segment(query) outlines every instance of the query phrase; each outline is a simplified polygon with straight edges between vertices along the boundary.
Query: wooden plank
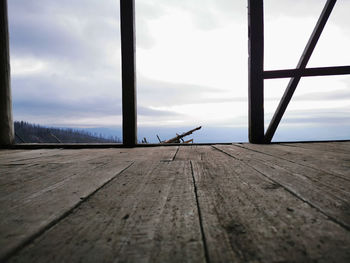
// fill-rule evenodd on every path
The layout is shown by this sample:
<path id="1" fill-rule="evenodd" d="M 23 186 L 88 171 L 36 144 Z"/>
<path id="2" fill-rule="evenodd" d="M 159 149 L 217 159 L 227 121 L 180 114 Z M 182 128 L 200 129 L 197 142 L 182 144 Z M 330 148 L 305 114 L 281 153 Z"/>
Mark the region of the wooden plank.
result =
<path id="1" fill-rule="evenodd" d="M 7 11 L 7 1 L 3 0 L 4 1 L 0 1 L 0 145 L 9 145 L 14 143 L 14 129 L 12 113 L 12 103 L 11 90 L 10 69 L 9 46 L 8 16 Z"/>
<path id="2" fill-rule="evenodd" d="M 134 0 L 120 0 L 121 45 L 122 80 L 122 96 L 123 126 L 123 144 L 131 147 L 137 144 L 137 119 L 136 86 L 136 81 L 135 42 L 135 19 Z"/>
<path id="3" fill-rule="evenodd" d="M 278 70 L 264 71 L 264 79 L 285 78 L 289 78 L 298 76 L 302 77 L 319 76 L 339 75 L 343 75 L 350 74 L 350 66 L 339 66 L 335 67 L 326 67 L 310 68 L 306 68 L 303 70 L 294 69 Z"/>
<path id="4" fill-rule="evenodd" d="M 24 152 L 26 150 L 20 150 L 22 149 L 16 150 L 1 149 L 0 150 L 0 157 L 4 155 L 7 155 L 13 152 L 22 152 L 20 151 Z"/>
<path id="5" fill-rule="evenodd" d="M 147 155 L 145 154 L 146 150 L 141 148 L 133 149 L 126 149 L 122 151 L 118 149 L 94 150 L 86 150 L 73 151 L 71 150 L 67 152 L 61 151 L 59 156 L 52 156 L 40 159 L 34 165 L 17 163 L 9 165 L 0 165 L 0 202 L 3 201 L 4 206 L 8 206 L 12 207 L 18 205 L 27 198 L 47 188 L 49 189 L 68 180 L 72 179 L 71 177 L 82 173 L 82 171 L 93 169 L 96 167 L 102 167 L 115 160 L 128 162 L 150 158 L 154 160 L 167 162 L 172 160 L 176 153 L 177 147 L 160 147 L 157 149 L 151 149 L 147 150 Z"/>
<path id="6" fill-rule="evenodd" d="M 192 145 L 194 146 L 180 146 L 179 149 L 178 153 L 176 154 L 175 161 L 180 161 L 197 160 L 199 161 L 203 159 L 202 158 L 201 154 L 203 154 L 204 153 L 197 148 L 201 146 Z"/>
<path id="7" fill-rule="evenodd" d="M 230 154 L 234 155 L 236 158 L 240 158 L 253 163 L 255 159 L 256 160 L 267 164 L 268 165 L 281 167 L 291 173 L 296 177 L 303 176 L 315 183 L 320 184 L 328 188 L 333 194 L 337 195 L 339 190 L 339 194 L 343 194 L 347 195 L 350 191 L 350 178 L 343 176 L 336 175 L 305 166 L 289 160 L 279 158 L 259 152 L 254 151 L 241 147 L 241 145 L 237 145 L 234 147 L 222 148 L 221 146 L 216 148 L 224 149 L 230 151 Z"/>
<path id="8" fill-rule="evenodd" d="M 147 158 L 144 148 L 140 147 L 136 149 L 121 148 L 93 149 L 51 149 L 29 150 L 20 151 L 10 150 L 6 150 L 6 154 L 0 156 L 0 165 L 31 164 L 36 164 L 45 162 L 48 163 L 54 163 L 61 162 L 65 163 L 74 162 L 77 160 L 89 160 L 103 155 L 107 156 L 111 154 L 122 154 L 126 158 L 139 159 L 143 159 Z M 177 146 L 173 146 L 169 147 L 151 147 L 146 150 L 155 158 L 159 158 L 165 161 L 168 160 L 172 160 L 177 151 Z"/>
<path id="9" fill-rule="evenodd" d="M 320 36 L 334 7 L 336 0 L 327 0 L 327 1 L 307 44 L 299 61 L 296 68 L 297 70 L 304 71 L 317 43 Z M 301 76 L 295 76 L 290 80 L 275 113 L 273 116 L 265 134 L 265 142 L 270 143 L 281 120 L 296 89 L 301 78 Z"/>
<path id="10" fill-rule="evenodd" d="M 336 155 L 333 153 L 325 152 L 323 153 L 307 149 L 291 147 L 283 145 L 276 144 L 263 146 L 246 144 L 241 144 L 242 147 L 274 156 L 274 157 L 291 161 L 304 166 L 328 173 L 341 176 L 345 178 L 349 179 L 350 172 L 350 168 L 349 155 Z"/>
<path id="11" fill-rule="evenodd" d="M 264 83 L 263 79 L 264 61 L 264 30 L 263 7 L 263 0 L 248 0 L 248 24 L 249 30 L 248 50 L 249 54 L 248 63 L 248 104 L 249 109 L 248 113 L 249 117 L 249 141 L 252 143 L 263 143 L 264 139 Z"/>
<path id="12" fill-rule="evenodd" d="M 333 220 L 350 230 L 350 215 L 348 208 L 350 205 L 350 181 L 325 173 L 319 173 L 318 171 L 301 166 L 281 159 L 277 160 L 273 157 L 260 153 L 251 151 L 243 148 L 232 146 L 216 146 L 214 147 L 241 161 L 264 175 L 274 181 L 277 187 L 283 187 L 309 204 L 319 210 Z"/>
<path id="13" fill-rule="evenodd" d="M 350 155 L 350 146 L 346 146 L 343 142 L 320 142 L 318 143 L 283 143 L 283 145 L 285 145 L 295 147 L 299 147 L 313 150 L 318 151 L 326 152 L 337 153 L 345 155 Z"/>
<path id="14" fill-rule="evenodd" d="M 200 147 L 211 153 L 202 156 L 211 156 L 203 161 L 193 161 L 193 168 L 202 218 L 203 227 L 208 248 L 209 262 L 311 262 L 315 261 L 334 262 L 348 262 L 350 258 L 350 235 L 344 228 L 330 220 L 324 215 L 283 188 L 276 186 L 275 182 L 263 176 L 256 170 L 242 162 L 210 148 Z"/>
<path id="15" fill-rule="evenodd" d="M 341 148 L 345 150 L 350 151 L 350 141 L 346 141 L 342 142 L 333 142 L 332 144 L 337 147 Z"/>
<path id="16" fill-rule="evenodd" d="M 107 164 L 103 167 L 99 166 L 95 167 L 85 165 L 88 170 L 80 169 L 80 173 L 76 174 L 72 174 L 63 180 L 42 189 L 28 196 L 23 194 L 14 202 L 9 197 L 1 199 L 0 208 L 1 206 L 0 214 L 1 218 L 0 225 L 0 230 L 1 234 L 0 241 L 0 257 L 1 261 L 47 228 L 90 195 L 97 189 L 116 176 L 124 169 L 132 164 L 124 161 L 122 162 L 115 162 L 112 164 Z M 71 172 L 79 172 L 72 169 Z"/>
<path id="17" fill-rule="evenodd" d="M 40 161 L 43 158 L 50 156 L 54 156 L 58 154 L 63 150 L 59 149 L 53 149 L 55 150 L 50 149 L 50 150 L 45 149 L 41 149 L 39 150 L 5 150 L 6 153 L 1 155 L 0 158 L 0 165 L 5 164 L 7 164 L 19 162 L 24 163 L 23 161 L 27 161 L 27 163 L 30 163 L 36 159 Z"/>
<path id="18" fill-rule="evenodd" d="M 103 164 L 103 156 L 109 153 L 105 151 L 90 151 L 86 150 L 78 151 L 50 150 L 49 154 L 41 155 L 37 155 L 42 151 L 28 151 L 28 155 L 13 156 L 0 163 L 0 186 L 2 190 L 0 194 L 0 200 L 10 194 L 10 200 L 14 202 L 18 198 L 21 196 L 19 190 L 22 191 L 28 195 L 35 193 L 35 191 L 47 187 L 65 179 L 75 173 L 79 173 L 81 169 L 83 169 L 90 165 L 94 166 Z M 14 161 L 11 161 L 13 157 Z"/>
<path id="19" fill-rule="evenodd" d="M 147 155 L 145 154 L 146 150 L 141 148 L 129 149 L 81 150 L 71 150 L 55 159 L 42 157 L 43 162 L 32 166 L 28 164 L 18 170 L 16 166 L 0 167 L 0 230 L 1 234 L 0 241 L 0 259 L 6 257 L 59 218 L 82 201 L 97 189 L 110 180 L 134 161 L 150 158 L 163 162 L 170 162 L 174 157 L 178 147 L 161 147 L 147 150 Z M 38 154 L 34 150 L 33 155 Z"/>
<path id="20" fill-rule="evenodd" d="M 189 162 L 165 162 L 139 161 L 81 205 L 71 214 L 8 261 L 11 262 L 165 262 L 204 262 L 205 260 L 190 165 Z"/>
<path id="21" fill-rule="evenodd" d="M 88 166 L 95 166 L 102 165 L 116 159 L 120 161 L 132 161 L 150 158 L 165 162 L 172 161 L 175 156 L 177 151 L 177 147 L 159 147 L 158 149 L 154 148 L 150 149 L 137 148 L 133 149 L 118 149 L 90 150 L 86 149 L 82 150 L 78 150 L 60 151 L 58 154 L 46 156 L 41 158 L 31 158 L 28 156 L 22 161 L 16 160 L 15 164 L 11 162 L 7 164 L 0 164 L 0 200 L 9 200 L 7 204 L 15 204 L 20 200 L 24 199 L 29 196 L 34 194 L 38 191 L 50 187 L 66 180 L 73 174 L 78 174 L 83 170 L 88 169 Z"/>
<path id="22" fill-rule="evenodd" d="M 157 147 L 139 147 L 131 149 L 123 148 L 125 149 L 119 149 L 119 153 L 123 154 L 125 159 L 131 159 L 135 161 L 138 160 L 151 160 L 155 161 L 168 162 L 173 161 L 178 151 L 178 146 L 161 146 Z"/>

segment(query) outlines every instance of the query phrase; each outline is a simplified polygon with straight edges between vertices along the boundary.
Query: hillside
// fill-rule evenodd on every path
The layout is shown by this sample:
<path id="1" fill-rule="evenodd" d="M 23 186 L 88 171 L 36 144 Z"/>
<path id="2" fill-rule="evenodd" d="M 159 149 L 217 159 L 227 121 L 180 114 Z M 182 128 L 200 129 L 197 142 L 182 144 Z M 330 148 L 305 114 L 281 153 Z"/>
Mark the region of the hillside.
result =
<path id="1" fill-rule="evenodd" d="M 121 143 L 121 140 L 115 136 L 111 136 L 107 137 L 100 134 L 95 134 L 82 130 L 78 130 L 62 128 L 58 128 L 46 127 L 22 121 L 15 121 L 14 123 L 16 138 L 15 137 L 16 143 Z"/>

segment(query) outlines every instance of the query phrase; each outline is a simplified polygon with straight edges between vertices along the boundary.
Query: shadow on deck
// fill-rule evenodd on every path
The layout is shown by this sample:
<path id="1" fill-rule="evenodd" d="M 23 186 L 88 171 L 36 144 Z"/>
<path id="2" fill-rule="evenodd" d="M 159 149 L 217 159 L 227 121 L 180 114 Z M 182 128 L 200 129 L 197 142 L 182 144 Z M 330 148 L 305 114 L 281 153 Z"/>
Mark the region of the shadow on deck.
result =
<path id="1" fill-rule="evenodd" d="M 350 142 L 330 142 L 325 143 L 304 143 L 261 145 L 242 144 L 201 146 L 176 146 L 139 148 L 81 149 L 0 150 L 0 262 L 203 262 L 350 262 Z"/>

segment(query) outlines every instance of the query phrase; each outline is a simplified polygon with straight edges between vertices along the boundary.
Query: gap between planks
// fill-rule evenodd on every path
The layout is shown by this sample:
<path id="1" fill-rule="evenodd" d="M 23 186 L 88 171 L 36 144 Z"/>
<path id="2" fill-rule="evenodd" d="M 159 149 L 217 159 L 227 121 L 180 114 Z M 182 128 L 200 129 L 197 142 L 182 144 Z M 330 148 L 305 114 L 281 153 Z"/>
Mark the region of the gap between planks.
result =
<path id="1" fill-rule="evenodd" d="M 231 144 L 234 146 L 238 147 L 255 152 L 271 156 L 272 157 L 287 161 L 295 164 L 299 165 L 319 171 L 332 174 L 345 180 L 350 181 L 350 179 L 343 174 L 343 173 L 338 171 L 338 172 L 331 169 L 324 169 L 315 164 L 313 164 L 309 162 L 305 163 L 305 161 L 295 160 L 290 159 L 282 157 L 281 155 L 275 153 L 267 152 L 268 148 L 269 147 L 282 146 L 277 144 L 268 145 L 264 145 L 264 152 L 263 150 L 259 150 L 261 147 L 261 145 L 238 144 Z M 323 165 L 323 162 L 318 162 L 317 164 Z M 333 168 L 338 168 L 338 166 L 333 166 Z M 296 156 L 292 154 L 292 158 Z M 212 146 L 215 147 L 217 146 Z M 306 150 L 308 149 L 303 149 Z M 333 164 L 335 163 L 330 163 Z"/>
<path id="2" fill-rule="evenodd" d="M 118 175 L 122 173 L 129 168 L 135 163 L 131 162 L 128 166 L 124 168 L 114 176 L 105 182 L 99 187 L 78 202 L 76 204 L 54 219 L 46 225 L 38 229 L 37 231 L 25 238 L 14 247 L 5 252 L 0 258 L 0 262 L 4 262 L 6 261 L 28 245 L 32 243 L 35 239 L 42 235 L 54 226 L 67 217 L 76 209 L 89 199 L 96 193 L 105 186 L 115 179 Z"/>
<path id="3" fill-rule="evenodd" d="M 110 262 L 113 257 L 115 261 L 146 262 L 148 258 L 150 262 L 179 262 L 180 257 L 185 255 L 188 262 L 205 262 L 205 258 L 202 239 L 199 227 L 193 179 L 191 175 L 190 161 L 168 162 L 158 160 L 154 162 L 138 162 L 120 176 L 120 180 L 113 181 L 77 209 L 68 217 L 39 238 L 13 258 L 15 262 L 25 259 L 38 262 L 44 262 L 43 258 L 51 258 L 57 261 L 70 257 L 73 262 L 85 259 Z M 46 248 L 54 254 L 44 252 Z M 94 215 L 95 221 L 89 218 Z M 111 239 L 106 243 L 105 238 Z M 77 224 L 80 228 L 74 228 Z M 91 241 L 84 243 L 86 239 Z"/>
<path id="4" fill-rule="evenodd" d="M 37 238 L 69 216 L 73 211 L 79 207 L 86 201 L 100 190 L 110 183 L 115 179 L 121 174 L 128 169 L 139 159 L 136 154 L 136 159 L 134 155 L 133 161 L 120 171 L 97 188 L 92 192 L 86 195 L 82 198 L 76 203 L 61 214 L 54 218 L 45 225 L 41 226 L 18 242 L 13 246 L 8 248 L 0 257 L 0 261 L 4 260 L 4 261 L 10 258 L 22 249 L 33 242 Z M 179 146 L 175 147 L 161 147 L 157 149 L 153 148 L 149 154 L 147 155 L 147 159 L 155 157 L 160 162 L 170 162 L 174 161 L 179 150 Z M 37 153 L 41 154 L 41 150 L 32 151 L 35 155 Z M 136 151 L 137 152 L 143 149 L 137 148 Z M 57 150 L 51 150 L 51 152 L 55 152 L 55 155 Z M 145 155 L 143 153 L 141 159 L 143 159 Z M 111 154 L 106 152 L 107 156 Z M 68 153 L 72 153 L 71 149 Z M 52 156 L 48 155 L 49 159 Z M 33 158 L 35 159 L 40 156 Z M 135 153 L 132 149 L 131 151 Z"/>
<path id="5" fill-rule="evenodd" d="M 350 231 L 350 227 L 348 223 L 337 219 L 337 218 L 329 213 L 313 202 L 311 202 L 300 194 L 295 191 L 291 188 L 261 171 L 247 162 L 231 154 L 231 153 L 224 150 L 216 146 L 212 146 L 212 148 L 230 157 L 243 163 L 251 168 L 266 178 L 267 178 L 286 190 L 287 191 L 291 194 L 310 206 L 314 208 L 325 216 L 330 220 L 343 228 L 348 231 Z M 265 154 L 259 151 L 256 151 L 248 148 L 242 147 L 243 148 L 249 151 L 253 151 L 258 152 L 262 154 Z M 241 146 L 235 145 L 231 146 L 234 147 L 239 147 Z M 286 159 L 280 158 L 284 160 Z"/>
<path id="6" fill-rule="evenodd" d="M 235 258 L 234 262 L 242 262 L 255 261 L 259 262 L 310 261 L 329 257 L 330 261 L 335 262 L 336 255 L 341 255 L 342 259 L 336 262 L 344 262 L 345 257 L 349 258 L 349 254 L 346 249 L 349 245 L 349 236 L 347 231 L 314 208 L 285 189 L 274 183 L 270 178 L 266 178 L 243 162 L 212 148 L 212 150 L 198 149 L 203 152 L 204 162 L 194 161 L 195 176 L 198 182 L 199 200 L 205 217 L 204 222 L 205 231 L 209 246 L 209 255 L 213 262 L 227 262 Z M 323 243 L 322 238 L 326 238 L 327 242 Z"/>
<path id="7" fill-rule="evenodd" d="M 191 173 L 192 177 L 195 198 L 197 209 L 199 223 L 201 234 L 204 252 L 205 260 L 206 263 L 210 263 L 210 259 L 209 254 L 207 242 L 203 225 L 203 218 L 200 206 L 198 194 L 198 190 L 196 181 L 194 173 L 193 164 L 192 160 L 190 160 Z"/>

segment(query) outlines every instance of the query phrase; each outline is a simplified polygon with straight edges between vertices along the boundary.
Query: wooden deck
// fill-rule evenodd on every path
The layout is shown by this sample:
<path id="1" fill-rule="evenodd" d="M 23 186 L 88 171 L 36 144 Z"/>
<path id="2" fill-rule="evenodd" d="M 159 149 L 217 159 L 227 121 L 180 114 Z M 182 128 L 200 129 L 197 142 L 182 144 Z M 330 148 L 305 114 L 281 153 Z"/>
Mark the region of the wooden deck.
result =
<path id="1" fill-rule="evenodd" d="M 329 143 L 306 143 L 259 145 L 244 144 L 201 146 L 178 146 L 123 149 L 79 149 L 0 150 L 0 262 L 350 262 L 350 142 L 333 142 Z"/>

